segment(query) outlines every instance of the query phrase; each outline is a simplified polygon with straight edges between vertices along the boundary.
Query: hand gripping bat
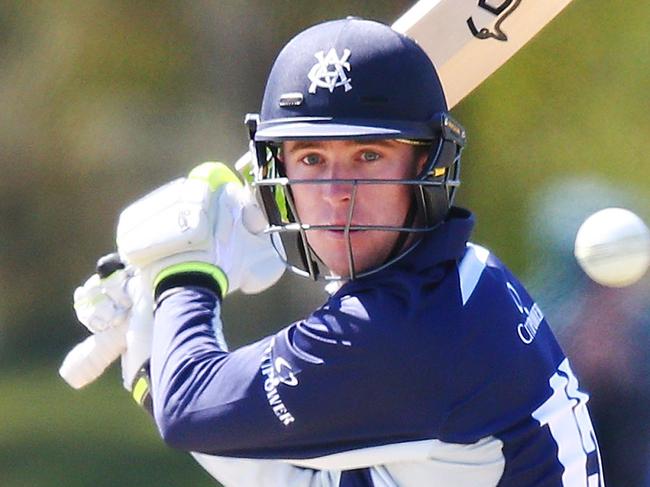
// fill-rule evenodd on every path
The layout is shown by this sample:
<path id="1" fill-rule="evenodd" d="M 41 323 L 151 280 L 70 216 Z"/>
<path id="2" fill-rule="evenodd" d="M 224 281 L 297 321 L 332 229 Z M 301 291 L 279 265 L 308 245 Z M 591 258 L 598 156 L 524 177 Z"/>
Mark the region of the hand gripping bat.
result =
<path id="1" fill-rule="evenodd" d="M 101 375 L 104 371 L 126 348 L 126 335 L 128 323 L 124 323 L 118 326 L 109 328 L 104 331 L 93 334 L 75 346 L 66 356 L 58 372 L 71 387 L 78 389 L 92 382 Z M 97 263 L 96 272 L 102 278 L 106 278 L 119 269 L 124 269 L 125 265 L 121 261 L 117 253 L 113 253 L 100 258 Z M 133 313 L 129 313 L 129 320 L 137 319 Z"/>

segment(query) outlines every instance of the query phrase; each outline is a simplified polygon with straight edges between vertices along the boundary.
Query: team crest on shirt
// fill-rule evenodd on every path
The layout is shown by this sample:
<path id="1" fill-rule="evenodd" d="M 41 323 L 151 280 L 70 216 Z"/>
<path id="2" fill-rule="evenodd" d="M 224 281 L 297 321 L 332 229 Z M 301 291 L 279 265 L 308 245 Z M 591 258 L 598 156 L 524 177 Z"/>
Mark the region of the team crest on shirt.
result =
<path id="1" fill-rule="evenodd" d="M 335 48 L 331 48 L 326 55 L 324 51 L 320 51 L 315 54 L 317 61 L 308 73 L 308 77 L 311 82 L 308 92 L 314 95 L 319 87 L 327 89 L 332 93 L 338 87 L 344 87 L 345 92 L 352 90 L 351 79 L 347 76 L 351 69 L 349 60 L 351 52 L 348 48 L 343 50 L 342 56 L 339 56 Z"/>

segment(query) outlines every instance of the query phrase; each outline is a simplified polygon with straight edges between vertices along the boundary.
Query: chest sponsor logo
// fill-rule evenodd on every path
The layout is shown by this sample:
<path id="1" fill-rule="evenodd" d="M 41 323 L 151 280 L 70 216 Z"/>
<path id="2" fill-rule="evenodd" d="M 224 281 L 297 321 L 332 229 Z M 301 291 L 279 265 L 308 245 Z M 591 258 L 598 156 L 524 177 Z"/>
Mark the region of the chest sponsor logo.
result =
<path id="1" fill-rule="evenodd" d="M 510 283 L 506 284 L 515 304 L 522 316 L 522 321 L 517 326 L 517 333 L 522 342 L 526 344 L 532 343 L 538 331 L 540 325 L 544 318 L 543 314 L 537 303 L 533 303 L 530 309 L 525 306 L 520 296 L 513 285 Z"/>
<path id="2" fill-rule="evenodd" d="M 285 359 L 281 357 L 277 357 L 273 358 L 273 341 L 265 351 L 260 369 L 261 373 L 264 377 L 264 389 L 267 399 L 269 405 L 276 417 L 284 426 L 288 426 L 295 421 L 295 418 L 288 409 L 284 403 L 278 390 L 280 384 L 291 387 L 298 387 L 298 379 L 294 373 L 289 362 Z"/>

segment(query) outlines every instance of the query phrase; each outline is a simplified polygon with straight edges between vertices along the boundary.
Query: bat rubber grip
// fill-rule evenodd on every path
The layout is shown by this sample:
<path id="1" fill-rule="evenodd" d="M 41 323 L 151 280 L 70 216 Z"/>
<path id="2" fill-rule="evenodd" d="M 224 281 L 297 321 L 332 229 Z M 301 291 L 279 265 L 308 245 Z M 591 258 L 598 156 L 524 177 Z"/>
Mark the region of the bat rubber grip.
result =
<path id="1" fill-rule="evenodd" d="M 73 348 L 66 356 L 59 370 L 60 376 L 71 386 L 76 389 L 83 387 L 98 378 L 111 363 L 117 359 L 126 347 L 126 324 L 125 324 L 90 336 Z"/>
<path id="2" fill-rule="evenodd" d="M 110 275 L 117 270 L 125 268 L 125 264 L 120 260 L 120 255 L 116 252 L 105 255 L 97 261 L 96 268 L 97 273 L 102 279 L 106 278 Z"/>

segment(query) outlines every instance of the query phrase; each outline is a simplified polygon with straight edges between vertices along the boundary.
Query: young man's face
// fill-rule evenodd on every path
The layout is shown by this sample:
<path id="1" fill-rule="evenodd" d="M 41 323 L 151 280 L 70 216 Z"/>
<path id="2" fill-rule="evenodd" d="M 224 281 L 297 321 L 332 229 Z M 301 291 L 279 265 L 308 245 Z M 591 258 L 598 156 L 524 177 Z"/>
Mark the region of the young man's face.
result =
<path id="1" fill-rule="evenodd" d="M 392 140 L 330 140 L 326 141 L 288 141 L 283 143 L 282 155 L 288 179 L 413 179 L 426 160 L 426 154 L 421 154 L 416 162 L 414 146 Z M 403 227 L 412 201 L 413 187 L 402 184 L 361 184 L 357 186 L 351 224 Z M 293 184 L 292 190 L 299 218 L 303 224 L 344 226 L 347 222 L 354 188 L 351 184 Z M 371 230 L 350 232 L 355 269 L 357 273 L 379 266 L 388 258 L 399 236 L 399 232 Z M 340 230 L 309 230 L 307 236 L 310 246 L 333 273 L 344 277 L 349 275 L 348 247 L 344 232 Z"/>

